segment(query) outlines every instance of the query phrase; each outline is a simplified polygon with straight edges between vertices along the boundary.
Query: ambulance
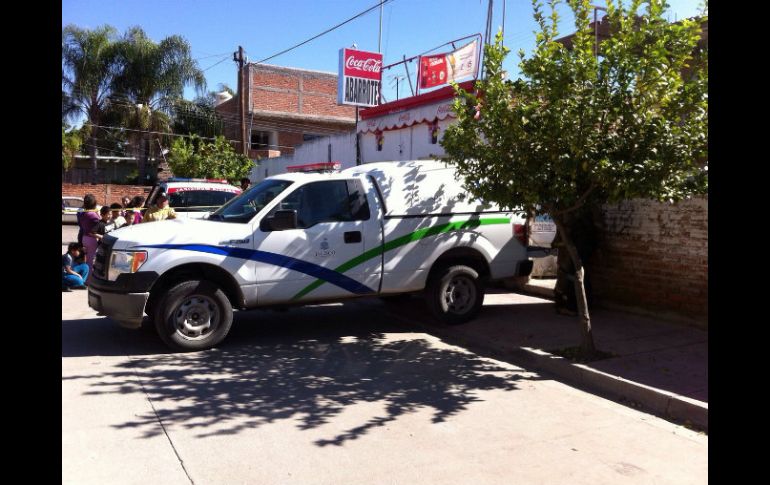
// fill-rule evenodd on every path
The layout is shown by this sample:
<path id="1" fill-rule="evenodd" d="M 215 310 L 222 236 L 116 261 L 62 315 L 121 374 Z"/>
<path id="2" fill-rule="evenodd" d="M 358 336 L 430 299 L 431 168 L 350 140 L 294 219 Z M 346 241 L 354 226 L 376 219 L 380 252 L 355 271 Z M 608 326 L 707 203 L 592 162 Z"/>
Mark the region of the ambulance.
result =
<path id="1" fill-rule="evenodd" d="M 527 246 L 526 221 L 520 212 L 475 200 L 462 191 L 462 181 L 451 167 L 433 160 L 371 163 L 330 174 L 287 173 L 266 178 L 203 219 L 176 219 L 122 228 L 106 235 L 97 252 L 88 290 L 88 306 L 125 326 L 139 329 L 146 314 L 162 341 L 177 351 L 205 350 L 221 343 L 230 330 L 234 311 L 338 301 L 356 297 L 373 296 L 387 297 L 409 293 L 421 293 L 436 319 L 452 325 L 472 320 L 482 308 L 485 286 L 492 281 L 529 275 L 532 268 Z"/>
<path id="2" fill-rule="evenodd" d="M 242 192 L 240 188 L 229 184 L 225 179 L 184 178 L 171 178 L 167 181 L 157 184 L 152 188 L 145 202 L 144 209 L 151 207 L 159 194 L 164 193 L 169 197 L 169 206 L 173 208 L 179 219 L 198 219 L 203 218 Z"/>

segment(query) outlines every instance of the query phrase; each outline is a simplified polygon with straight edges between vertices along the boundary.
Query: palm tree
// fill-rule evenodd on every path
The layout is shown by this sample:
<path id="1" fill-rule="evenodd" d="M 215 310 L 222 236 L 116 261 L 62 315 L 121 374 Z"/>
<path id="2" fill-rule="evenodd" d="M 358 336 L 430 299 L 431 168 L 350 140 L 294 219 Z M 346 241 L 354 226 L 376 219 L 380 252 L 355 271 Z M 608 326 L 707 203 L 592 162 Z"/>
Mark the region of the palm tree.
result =
<path id="1" fill-rule="evenodd" d="M 92 182 L 97 184 L 97 139 L 95 125 L 99 125 L 108 107 L 109 100 L 117 70 L 115 44 L 116 33 L 114 28 L 106 25 L 92 30 L 80 28 L 69 24 L 62 32 L 62 119 L 78 119 L 85 117 L 90 137 L 89 150 L 93 167 Z"/>
<path id="2" fill-rule="evenodd" d="M 193 85 L 198 93 L 202 93 L 206 85 L 204 75 L 191 55 L 191 48 L 187 41 L 179 35 L 170 36 L 157 43 L 151 40 L 140 27 L 134 27 L 129 29 L 119 43 L 119 55 L 122 73 L 116 78 L 116 89 L 122 97 L 113 99 L 115 107 L 123 114 L 124 126 L 137 131 L 131 132 L 139 158 L 139 175 L 140 183 L 145 181 L 145 172 L 149 156 L 154 149 L 152 132 L 169 132 L 171 120 L 170 116 L 177 101 L 183 98 L 183 91 L 186 86 Z"/>

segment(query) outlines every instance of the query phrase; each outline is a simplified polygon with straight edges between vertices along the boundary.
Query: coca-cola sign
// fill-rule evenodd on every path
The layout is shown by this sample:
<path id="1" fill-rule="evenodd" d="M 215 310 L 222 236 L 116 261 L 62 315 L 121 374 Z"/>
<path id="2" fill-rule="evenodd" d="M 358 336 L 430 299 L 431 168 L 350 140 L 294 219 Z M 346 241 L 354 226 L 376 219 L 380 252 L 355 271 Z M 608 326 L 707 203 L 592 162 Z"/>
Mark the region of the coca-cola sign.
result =
<path id="1" fill-rule="evenodd" d="M 381 71 L 383 63 L 382 54 L 343 48 L 340 52 L 340 64 L 338 84 L 338 104 L 342 104 L 362 106 L 374 106 L 379 105 L 381 80 Z"/>
<path id="2" fill-rule="evenodd" d="M 348 49 L 344 49 L 344 75 L 349 76 L 377 80 L 381 80 L 382 54 Z"/>

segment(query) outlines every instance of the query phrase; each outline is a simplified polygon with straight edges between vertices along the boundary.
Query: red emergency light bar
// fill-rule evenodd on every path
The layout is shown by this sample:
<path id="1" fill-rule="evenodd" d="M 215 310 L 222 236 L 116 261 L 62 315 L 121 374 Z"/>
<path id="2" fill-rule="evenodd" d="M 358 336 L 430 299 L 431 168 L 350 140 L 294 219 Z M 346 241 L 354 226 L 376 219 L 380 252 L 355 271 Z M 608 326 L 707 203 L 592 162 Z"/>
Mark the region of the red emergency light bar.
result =
<path id="1" fill-rule="evenodd" d="M 168 182 L 199 182 L 222 183 L 228 183 L 227 179 L 215 179 L 193 178 L 177 178 L 175 177 L 168 179 Z"/>
<path id="2" fill-rule="evenodd" d="M 334 162 L 329 162 L 306 164 L 304 165 L 288 166 L 287 169 L 288 172 L 309 172 L 338 171 L 341 167 L 341 162 L 336 161 Z"/>

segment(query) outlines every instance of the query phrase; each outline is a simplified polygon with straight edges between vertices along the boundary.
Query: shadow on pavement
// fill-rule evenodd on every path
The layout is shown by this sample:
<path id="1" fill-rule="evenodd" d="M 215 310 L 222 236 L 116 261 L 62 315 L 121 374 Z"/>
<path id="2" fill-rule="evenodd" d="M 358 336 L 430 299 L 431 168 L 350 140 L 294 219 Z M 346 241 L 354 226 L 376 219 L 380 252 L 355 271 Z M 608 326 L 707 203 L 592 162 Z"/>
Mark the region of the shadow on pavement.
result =
<path id="1" fill-rule="evenodd" d="M 600 350 L 613 353 L 615 357 L 584 364 L 591 368 L 638 383 L 702 401 L 708 402 L 708 332 L 700 329 L 614 310 L 595 308 L 590 313 L 596 346 Z M 546 300 L 529 298 L 513 296 L 495 298 L 495 292 L 487 292 L 487 298 L 479 316 L 471 322 L 456 326 L 444 326 L 434 322 L 420 300 L 410 299 L 398 305 L 384 305 L 374 300 L 368 303 L 374 312 L 378 306 L 390 312 L 400 320 L 451 340 L 504 352 L 524 347 L 547 351 L 579 345 L 580 331 L 577 317 L 560 315 L 555 312 L 553 303 Z"/>
<path id="2" fill-rule="evenodd" d="M 328 423 L 350 406 L 360 403 L 382 403 L 385 412 L 348 429 L 334 431 L 332 436 L 314 441 L 317 446 L 338 445 L 366 434 L 369 429 L 385 425 L 402 415 L 423 408 L 433 409 L 432 423 L 442 422 L 480 400 L 476 393 L 487 390 L 515 391 L 519 380 L 538 378 L 519 370 L 437 342 L 393 325 L 387 312 L 370 312 L 359 304 L 299 308 L 284 313 L 268 312 L 237 313 L 231 333 L 218 349 L 199 353 L 169 354 L 157 341 L 157 337 L 150 332 L 125 330 L 104 319 L 72 320 L 62 322 L 62 354 L 64 358 L 91 355 L 126 355 L 129 359 L 117 361 L 110 371 L 88 375 L 66 375 L 63 380 L 87 380 L 90 395 L 107 394 L 146 393 L 152 400 L 157 413 L 136 416 L 117 427 L 143 429 L 145 438 L 162 433 L 157 424 L 158 417 L 166 424 L 197 430 L 199 437 L 236 434 L 243 430 L 286 419 L 298 420 L 300 429 L 308 430 Z"/>

